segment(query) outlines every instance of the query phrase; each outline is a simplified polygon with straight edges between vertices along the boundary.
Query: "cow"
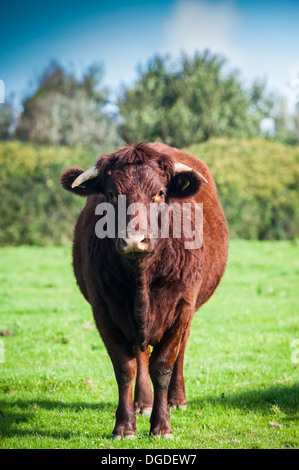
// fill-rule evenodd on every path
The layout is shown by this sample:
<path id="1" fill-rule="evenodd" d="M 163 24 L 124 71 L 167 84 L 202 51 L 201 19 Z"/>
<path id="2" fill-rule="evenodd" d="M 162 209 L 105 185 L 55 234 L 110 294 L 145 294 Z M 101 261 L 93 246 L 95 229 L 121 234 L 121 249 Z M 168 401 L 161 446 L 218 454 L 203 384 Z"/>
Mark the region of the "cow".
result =
<path id="1" fill-rule="evenodd" d="M 224 273 L 227 260 L 229 235 L 225 216 L 219 202 L 215 183 L 207 165 L 198 158 L 162 143 L 155 142 L 125 145 L 112 154 L 99 156 L 94 166 L 85 171 L 75 167 L 68 168 L 61 176 L 61 183 L 64 189 L 87 199 L 75 225 L 73 248 L 73 268 L 77 283 L 84 297 L 91 305 L 96 326 L 111 359 L 118 387 L 119 398 L 112 438 L 117 439 L 124 437 L 131 438 L 136 436 L 136 414 L 140 413 L 150 417 L 150 435 L 172 438 L 169 409 L 187 408 L 183 371 L 184 356 L 194 313 L 212 296 Z M 201 243 L 193 249 L 186 248 L 186 236 L 173 236 L 174 212 L 169 215 L 169 237 L 161 235 L 161 216 L 165 207 L 169 207 L 174 203 L 181 209 L 188 203 L 190 208 L 202 207 L 202 223 L 198 229 L 203 228 Z M 100 210 L 102 204 L 113 208 L 112 216 L 117 226 L 121 215 L 118 205 L 119 196 L 125 196 L 125 232 L 118 228 L 108 236 L 98 236 L 96 227 L 104 219 L 108 223 L 107 212 Z M 145 218 L 148 222 L 151 204 L 158 212 L 158 231 L 154 237 L 151 230 L 140 229 Z M 135 214 L 127 209 L 134 204 L 142 204 L 146 209 L 133 230 L 128 230 Z M 190 210 L 192 227 L 196 229 L 194 222 L 195 212 Z"/>

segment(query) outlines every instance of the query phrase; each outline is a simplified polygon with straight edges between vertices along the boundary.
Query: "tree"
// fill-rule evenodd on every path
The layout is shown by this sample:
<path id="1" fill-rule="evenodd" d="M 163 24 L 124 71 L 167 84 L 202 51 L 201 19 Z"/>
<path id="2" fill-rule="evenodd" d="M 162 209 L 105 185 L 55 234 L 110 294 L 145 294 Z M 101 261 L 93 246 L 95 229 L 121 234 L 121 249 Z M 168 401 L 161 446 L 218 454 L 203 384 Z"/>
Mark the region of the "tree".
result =
<path id="1" fill-rule="evenodd" d="M 12 106 L 10 102 L 5 102 L 7 103 L 1 103 L 0 106 L 0 140 L 5 140 L 9 139 L 10 135 L 10 131 L 13 121 L 13 110 Z"/>
<path id="2" fill-rule="evenodd" d="M 295 107 L 295 111 L 293 116 L 294 132 L 294 139 L 296 144 L 299 144 L 299 103 L 297 102 Z"/>
<path id="3" fill-rule="evenodd" d="M 121 130 L 122 137 L 127 141 L 142 140 L 161 140 L 168 144 L 181 147 L 187 145 L 204 141 L 213 136 L 250 136 L 259 134 L 259 121 L 268 115 L 271 108 L 271 100 L 265 97 L 264 84 L 255 81 L 250 90 L 244 90 L 238 78 L 237 73 L 224 74 L 225 59 L 206 51 L 202 54 L 196 53 L 192 59 L 183 54 L 176 63 L 167 58 L 156 56 L 148 63 L 145 70 L 139 70 L 139 77 L 135 85 L 131 88 L 124 88 L 118 102 L 122 119 Z"/>
<path id="4" fill-rule="evenodd" d="M 299 144 L 299 103 L 296 103 L 293 110 L 291 110 L 289 105 L 285 96 L 281 95 L 276 95 L 275 99 L 275 103 L 272 112 L 271 117 L 273 118 L 275 125 L 275 139 L 288 144 Z"/>
<path id="5" fill-rule="evenodd" d="M 111 148 L 119 143 L 116 121 L 103 110 L 108 101 L 108 92 L 105 88 L 98 89 L 102 78 L 103 71 L 101 66 L 94 64 L 86 71 L 81 80 L 78 80 L 72 72 L 66 70 L 56 62 L 52 62 L 45 70 L 38 80 L 36 91 L 23 102 L 23 111 L 20 117 L 16 128 L 15 135 L 19 140 L 32 141 L 43 144 L 51 144 L 74 145 L 81 144 L 86 146 Z"/>

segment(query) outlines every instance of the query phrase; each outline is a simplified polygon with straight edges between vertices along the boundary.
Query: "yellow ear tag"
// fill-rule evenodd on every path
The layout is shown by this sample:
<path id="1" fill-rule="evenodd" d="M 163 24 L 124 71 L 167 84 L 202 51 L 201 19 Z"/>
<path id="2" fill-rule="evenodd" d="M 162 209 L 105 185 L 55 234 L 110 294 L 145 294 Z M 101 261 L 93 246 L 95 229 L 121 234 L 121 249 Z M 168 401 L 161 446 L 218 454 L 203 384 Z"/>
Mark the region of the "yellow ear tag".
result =
<path id="1" fill-rule="evenodd" d="M 87 186 L 80 184 L 82 185 L 77 186 L 80 188 L 85 188 Z"/>
<path id="2" fill-rule="evenodd" d="M 182 191 L 186 189 L 190 184 L 190 183 L 191 182 L 187 181 L 182 188 Z"/>

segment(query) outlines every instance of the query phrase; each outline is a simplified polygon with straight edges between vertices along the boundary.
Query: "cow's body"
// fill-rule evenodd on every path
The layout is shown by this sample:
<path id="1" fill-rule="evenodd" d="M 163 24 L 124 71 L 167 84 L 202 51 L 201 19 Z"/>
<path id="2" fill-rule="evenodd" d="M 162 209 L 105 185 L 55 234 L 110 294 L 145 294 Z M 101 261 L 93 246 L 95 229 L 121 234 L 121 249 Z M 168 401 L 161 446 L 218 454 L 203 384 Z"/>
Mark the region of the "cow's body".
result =
<path id="1" fill-rule="evenodd" d="M 77 282 L 87 301 L 91 304 L 96 324 L 112 361 L 119 389 L 119 402 L 113 436 L 135 436 L 135 412 L 151 413 L 151 434 L 171 436 L 171 431 L 167 403 L 173 407 L 186 407 L 183 373 L 184 353 L 194 312 L 211 297 L 223 274 L 226 264 L 228 245 L 228 233 L 225 218 L 218 201 L 216 186 L 207 166 L 197 158 L 163 144 L 155 143 L 145 147 L 149 158 L 152 150 L 155 159 L 160 154 L 169 156 L 171 161 L 177 161 L 197 170 L 208 180 L 208 184 L 202 184 L 198 193 L 187 200 L 203 203 L 203 245 L 197 249 L 184 249 L 184 238 L 161 238 L 152 252 L 136 261 L 120 254 L 115 248 L 115 240 L 110 238 L 99 239 L 95 233 L 95 225 L 100 216 L 95 216 L 96 206 L 105 200 L 105 195 L 94 193 L 88 196 L 87 202 L 77 221 L 73 250 L 73 264 Z M 135 185 L 140 185 L 139 193 L 142 200 L 143 188 L 147 183 L 143 174 L 139 179 L 142 164 L 135 165 L 129 159 L 127 163 L 130 172 L 134 170 Z M 149 373 L 154 387 L 154 402 L 152 396 Z M 136 380 L 134 407 L 132 397 L 135 378 Z M 131 193 L 128 185 L 122 193 Z M 175 201 L 183 204 L 183 198 Z M 154 349 L 150 356 L 150 346 Z"/>

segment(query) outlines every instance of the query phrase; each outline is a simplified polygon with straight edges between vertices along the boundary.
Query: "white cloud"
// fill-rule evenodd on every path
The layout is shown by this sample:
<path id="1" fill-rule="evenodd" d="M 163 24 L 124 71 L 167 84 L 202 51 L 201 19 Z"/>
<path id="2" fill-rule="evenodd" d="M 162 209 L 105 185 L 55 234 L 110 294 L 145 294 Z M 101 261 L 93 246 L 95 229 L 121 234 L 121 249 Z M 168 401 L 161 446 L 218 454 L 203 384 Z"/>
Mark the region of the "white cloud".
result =
<path id="1" fill-rule="evenodd" d="M 197 50 L 202 51 L 209 48 L 212 52 L 222 54 L 235 62 L 239 62 L 240 55 L 234 44 L 233 36 L 233 32 L 242 25 L 242 16 L 236 5 L 231 1 L 224 0 L 216 3 L 205 0 L 179 0 L 174 6 L 171 16 L 164 22 L 164 33 L 165 41 L 162 47 L 163 51 L 176 55 L 182 51 L 191 54 Z"/>
<path id="2" fill-rule="evenodd" d="M 214 53 L 224 55 L 228 60 L 226 71 L 237 68 L 241 73 L 241 77 L 244 85 L 249 87 L 254 79 L 258 78 L 266 81 L 268 90 L 283 94 L 287 99 L 288 104 L 292 110 L 295 103 L 299 103 L 299 64 L 297 59 L 291 64 L 289 58 L 292 47 L 285 48 L 277 41 L 277 37 L 274 33 L 274 25 L 271 30 L 271 23 L 265 24 L 265 30 L 256 29 L 252 18 L 246 17 L 234 0 L 175 0 L 171 13 L 164 22 L 163 29 L 163 40 L 161 45 L 160 52 L 169 53 L 175 58 L 183 51 L 190 55 L 197 51 L 208 49 Z M 279 47 L 278 52 L 274 55 L 272 50 Z M 284 44 L 288 44 L 287 38 Z"/>

